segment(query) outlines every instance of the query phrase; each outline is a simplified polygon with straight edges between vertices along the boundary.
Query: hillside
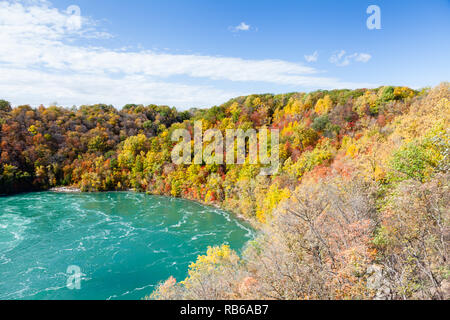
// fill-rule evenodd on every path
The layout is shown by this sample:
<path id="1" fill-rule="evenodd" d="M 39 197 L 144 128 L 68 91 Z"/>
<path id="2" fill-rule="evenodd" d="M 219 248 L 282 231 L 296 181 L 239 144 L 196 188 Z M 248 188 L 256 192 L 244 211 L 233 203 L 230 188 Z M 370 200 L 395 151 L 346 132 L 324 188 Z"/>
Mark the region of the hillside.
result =
<path id="1" fill-rule="evenodd" d="M 0 147 L 0 193 L 5 194 L 63 186 L 77 186 L 83 191 L 105 191 L 133 189 L 153 194 L 181 197 L 219 206 L 243 216 L 261 230 L 260 236 L 248 245 L 241 257 L 227 247 L 211 248 L 190 267 L 189 277 L 181 283 L 171 277 L 151 297 L 159 299 L 356 299 L 388 298 L 393 299 L 449 299 L 449 204 L 450 84 L 444 83 L 435 88 L 416 91 L 408 88 L 387 86 L 375 89 L 321 91 L 278 95 L 255 95 L 233 99 L 220 106 L 181 112 L 169 107 L 128 105 L 119 111 L 111 106 L 99 105 L 75 108 L 22 106 L 12 109 L 7 101 L 0 101 L 1 142 Z M 226 165 L 206 164 L 174 165 L 170 153 L 176 143 L 170 139 L 176 129 L 194 130 L 194 121 L 203 121 L 203 130 L 214 128 L 224 133 L 227 129 L 280 129 L 280 168 L 274 176 L 259 176 L 260 164 Z"/>

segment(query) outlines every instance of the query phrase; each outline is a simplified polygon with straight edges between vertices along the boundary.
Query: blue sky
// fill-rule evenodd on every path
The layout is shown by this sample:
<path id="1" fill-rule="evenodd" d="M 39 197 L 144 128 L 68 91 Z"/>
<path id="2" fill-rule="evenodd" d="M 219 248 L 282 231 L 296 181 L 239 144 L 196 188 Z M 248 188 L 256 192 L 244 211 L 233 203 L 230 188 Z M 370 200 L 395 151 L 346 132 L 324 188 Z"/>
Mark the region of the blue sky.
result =
<path id="1" fill-rule="evenodd" d="M 14 104 L 46 105 L 54 101 L 67 106 L 83 104 L 108 103 L 120 107 L 126 103 L 153 103 L 173 105 L 181 109 L 219 104 L 234 96 L 255 93 L 278 93 L 321 89 L 369 87 L 384 85 L 405 85 L 417 88 L 436 85 L 440 82 L 450 80 L 450 0 L 410 1 L 399 0 L 379 1 L 329 1 L 209 0 L 130 0 L 126 1 L 94 0 L 12 1 L 0 0 L 0 40 L 4 45 L 0 49 L 0 73 L 5 75 L 0 82 L 0 98 L 8 99 Z M 378 5 L 381 10 L 382 30 L 369 30 L 365 24 L 369 16 L 365 11 L 369 5 Z M 80 28 L 68 28 L 67 21 L 74 14 L 66 9 L 72 5 L 79 6 L 81 14 Z"/>

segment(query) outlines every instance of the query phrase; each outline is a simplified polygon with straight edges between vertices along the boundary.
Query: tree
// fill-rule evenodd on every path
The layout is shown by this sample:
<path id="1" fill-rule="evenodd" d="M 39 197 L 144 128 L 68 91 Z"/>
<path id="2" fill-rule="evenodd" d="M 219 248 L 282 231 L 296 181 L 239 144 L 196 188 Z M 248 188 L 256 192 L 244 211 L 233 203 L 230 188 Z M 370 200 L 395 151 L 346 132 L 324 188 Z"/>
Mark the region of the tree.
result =
<path id="1" fill-rule="evenodd" d="M 0 100 L 0 111 L 6 112 L 10 112 L 12 110 L 11 106 L 9 102 L 4 100 Z"/>
<path id="2" fill-rule="evenodd" d="M 324 115 L 328 114 L 331 109 L 332 109 L 333 103 L 329 95 L 326 95 L 323 99 L 319 99 L 316 104 L 315 108 L 315 112 L 320 115 Z"/>
<path id="3" fill-rule="evenodd" d="M 448 231 L 450 227 L 450 193 L 448 192 L 450 179 L 450 174 L 439 174 L 429 182 L 422 184 L 416 180 L 405 180 L 389 195 L 388 202 L 381 215 L 382 223 L 374 242 L 383 257 L 382 262 L 389 280 L 391 291 L 395 298 L 402 299 L 449 299 L 449 293 L 445 291 L 444 285 L 447 281 L 449 270 Z"/>

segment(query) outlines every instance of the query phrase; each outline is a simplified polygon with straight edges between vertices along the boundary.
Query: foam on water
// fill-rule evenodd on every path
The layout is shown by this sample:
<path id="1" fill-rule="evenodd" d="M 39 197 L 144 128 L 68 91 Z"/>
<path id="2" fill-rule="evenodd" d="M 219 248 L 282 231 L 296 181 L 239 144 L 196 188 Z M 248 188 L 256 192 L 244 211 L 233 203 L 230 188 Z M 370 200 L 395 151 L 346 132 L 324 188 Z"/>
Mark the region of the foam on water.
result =
<path id="1" fill-rule="evenodd" d="M 46 192 L 0 198 L 0 299 L 139 299 L 152 292 L 156 284 L 172 275 L 182 281 L 186 275 L 188 266 L 200 254 L 204 254 L 208 246 L 226 243 L 238 251 L 245 242 L 254 236 L 251 227 L 226 212 L 184 200 L 151 196 L 136 193 L 62 194 Z M 69 290 L 66 285 L 69 276 L 66 272 L 70 265 L 80 266 L 83 274 L 80 290 Z"/>

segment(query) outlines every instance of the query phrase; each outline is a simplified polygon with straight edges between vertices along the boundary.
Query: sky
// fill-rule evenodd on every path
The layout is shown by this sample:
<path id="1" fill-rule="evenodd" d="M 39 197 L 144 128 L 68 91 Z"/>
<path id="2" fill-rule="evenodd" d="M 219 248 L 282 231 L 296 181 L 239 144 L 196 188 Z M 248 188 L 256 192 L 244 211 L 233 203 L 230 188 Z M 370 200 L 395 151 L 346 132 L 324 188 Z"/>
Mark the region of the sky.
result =
<path id="1" fill-rule="evenodd" d="M 307 92 L 319 89 L 368 88 L 384 85 L 399 85 L 419 88 L 450 80 L 450 0 L 444 0 L 344 0 L 340 1 L 322 0 L 145 0 L 0 0 L 0 99 L 8 100 L 14 105 L 28 104 L 32 106 L 55 104 L 70 107 L 74 105 L 105 103 L 120 108 L 126 104 L 165 104 L 183 110 L 193 107 L 203 108 L 221 104 L 234 97 L 259 93 L 284 93 L 298 91 Z M 374 11 L 367 12 L 370 5 L 379 7 L 379 20 L 372 20 Z M 380 21 L 380 28 L 368 28 L 367 19 L 371 22 Z"/>

